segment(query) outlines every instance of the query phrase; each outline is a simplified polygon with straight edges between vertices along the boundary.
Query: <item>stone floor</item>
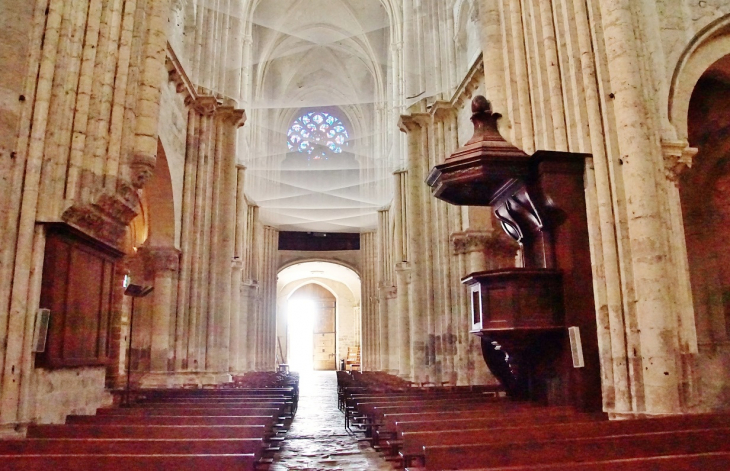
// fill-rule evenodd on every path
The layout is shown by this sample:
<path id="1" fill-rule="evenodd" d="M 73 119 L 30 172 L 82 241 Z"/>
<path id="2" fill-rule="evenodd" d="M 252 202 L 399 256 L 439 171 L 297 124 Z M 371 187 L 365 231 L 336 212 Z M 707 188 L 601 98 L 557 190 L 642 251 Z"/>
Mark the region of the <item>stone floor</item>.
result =
<path id="1" fill-rule="evenodd" d="M 358 442 L 357 437 L 344 428 L 344 417 L 337 407 L 337 386 L 335 371 L 303 373 L 300 377 L 300 395 L 298 411 L 280 451 L 274 458 L 274 464 L 270 467 L 270 471 L 296 470 L 321 471 L 340 470 L 344 471 L 365 470 L 394 470 L 392 466 L 382 458 L 365 442 Z"/>

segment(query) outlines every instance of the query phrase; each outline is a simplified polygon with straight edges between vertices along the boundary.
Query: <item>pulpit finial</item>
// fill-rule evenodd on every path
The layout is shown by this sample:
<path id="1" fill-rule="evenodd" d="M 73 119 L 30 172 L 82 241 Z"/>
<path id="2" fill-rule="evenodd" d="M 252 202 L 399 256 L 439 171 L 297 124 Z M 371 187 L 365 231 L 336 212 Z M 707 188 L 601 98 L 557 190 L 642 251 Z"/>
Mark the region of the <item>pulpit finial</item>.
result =
<path id="1" fill-rule="evenodd" d="M 497 122 L 501 115 L 492 111 L 491 103 L 482 95 L 478 95 L 472 101 L 471 109 L 473 113 L 471 119 L 474 126 L 474 136 L 468 141 L 466 145 L 473 144 L 482 141 L 488 140 L 492 141 L 497 140 L 497 141 L 504 140 L 498 131 Z"/>

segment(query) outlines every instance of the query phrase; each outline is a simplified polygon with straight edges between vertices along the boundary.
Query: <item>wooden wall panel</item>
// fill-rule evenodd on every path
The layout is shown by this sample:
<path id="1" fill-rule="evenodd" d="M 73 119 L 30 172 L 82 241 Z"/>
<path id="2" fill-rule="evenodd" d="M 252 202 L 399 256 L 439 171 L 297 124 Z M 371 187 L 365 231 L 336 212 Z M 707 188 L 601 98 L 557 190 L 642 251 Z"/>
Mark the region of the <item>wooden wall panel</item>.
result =
<path id="1" fill-rule="evenodd" d="M 50 225 L 48 229 L 41 295 L 41 306 L 51 310 L 47 347 L 45 352 L 38 355 L 38 365 L 49 367 L 68 367 L 106 364 L 112 293 L 114 287 L 114 266 L 121 254 L 64 225 Z"/>

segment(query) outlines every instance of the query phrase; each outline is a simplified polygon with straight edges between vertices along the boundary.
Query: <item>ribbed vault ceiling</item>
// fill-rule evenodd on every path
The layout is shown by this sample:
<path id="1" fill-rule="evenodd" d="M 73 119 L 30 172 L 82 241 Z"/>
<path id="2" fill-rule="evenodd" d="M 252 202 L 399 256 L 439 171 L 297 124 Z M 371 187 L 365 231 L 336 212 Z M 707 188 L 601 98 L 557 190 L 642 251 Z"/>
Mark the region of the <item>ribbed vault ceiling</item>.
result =
<path id="1" fill-rule="evenodd" d="M 252 100 L 249 104 L 250 152 L 244 159 L 247 166 L 247 193 L 250 199 L 261 207 L 261 215 L 264 222 L 284 230 L 335 232 L 358 232 L 376 227 L 378 209 L 391 201 L 391 167 L 388 163 L 392 145 L 383 123 L 388 99 L 388 54 L 390 39 L 389 17 L 380 0 L 266 0 L 260 2 L 252 14 L 252 37 L 254 46 Z M 305 112 L 324 111 L 340 119 L 348 131 L 349 139 L 340 153 L 317 159 L 290 150 L 287 144 L 287 133 L 293 121 Z"/>

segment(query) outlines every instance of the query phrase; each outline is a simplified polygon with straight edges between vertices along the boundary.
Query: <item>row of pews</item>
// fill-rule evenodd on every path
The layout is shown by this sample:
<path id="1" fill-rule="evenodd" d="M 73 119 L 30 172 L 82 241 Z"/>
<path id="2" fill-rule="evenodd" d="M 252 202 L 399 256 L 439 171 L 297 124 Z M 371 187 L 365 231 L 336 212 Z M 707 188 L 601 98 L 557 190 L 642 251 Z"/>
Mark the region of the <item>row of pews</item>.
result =
<path id="1" fill-rule="evenodd" d="M 687 415 L 617 421 L 608 421 L 605 414 L 580 412 L 568 407 L 549 407 L 509 400 L 491 387 L 397 387 L 389 389 L 381 374 L 373 376 L 372 388 L 366 385 L 366 376 L 360 377 L 357 386 L 348 386 L 347 379 L 342 386 L 342 407 L 349 425 L 363 434 L 385 457 L 410 471 L 466 469 L 516 471 L 539 470 L 593 471 L 614 470 L 730 470 L 730 414 L 724 413 Z"/>
<path id="2" fill-rule="evenodd" d="M 226 388 L 208 389 L 147 389 L 134 391 L 128 404 L 98 409 L 95 416 L 69 415 L 65 424 L 49 425 L 29 425 L 25 439 L 0 440 L 0 470 L 46 471 L 116 469 L 153 471 L 162 470 L 191 471 L 218 469 L 247 471 L 265 469 L 272 460 L 271 455 L 278 450 L 296 410 L 297 388 L 274 379 L 268 387 L 244 387 L 235 383 Z"/>

